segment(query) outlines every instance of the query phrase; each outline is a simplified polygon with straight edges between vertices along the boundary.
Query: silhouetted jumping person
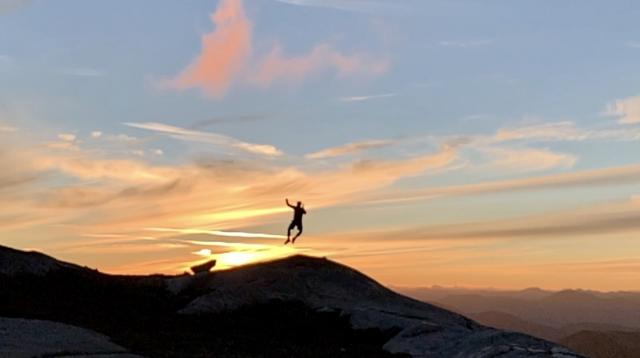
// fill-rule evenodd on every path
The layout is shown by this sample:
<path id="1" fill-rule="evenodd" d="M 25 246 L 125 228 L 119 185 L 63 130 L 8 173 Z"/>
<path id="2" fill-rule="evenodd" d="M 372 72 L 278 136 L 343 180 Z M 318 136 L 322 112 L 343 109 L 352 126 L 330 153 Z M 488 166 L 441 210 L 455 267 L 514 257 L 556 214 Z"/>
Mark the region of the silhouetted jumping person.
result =
<path id="1" fill-rule="evenodd" d="M 294 210 L 294 215 L 293 219 L 288 228 L 287 239 L 284 244 L 287 245 L 290 241 L 293 245 L 296 240 L 301 234 L 303 230 L 302 219 L 306 212 L 301 202 L 299 200 L 296 206 L 291 205 L 287 199 L 285 199 L 286 205 Z M 298 228 L 298 233 L 294 236 L 292 240 L 290 239 L 291 234 L 291 230 L 296 227 Z"/>

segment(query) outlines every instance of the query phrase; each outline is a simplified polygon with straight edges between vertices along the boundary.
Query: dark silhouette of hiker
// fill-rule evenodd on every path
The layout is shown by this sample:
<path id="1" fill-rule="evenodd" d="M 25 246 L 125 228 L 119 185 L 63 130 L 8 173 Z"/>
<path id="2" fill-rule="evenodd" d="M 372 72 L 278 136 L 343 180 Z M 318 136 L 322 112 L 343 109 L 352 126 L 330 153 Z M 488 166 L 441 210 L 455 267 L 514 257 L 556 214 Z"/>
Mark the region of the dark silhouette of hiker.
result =
<path id="1" fill-rule="evenodd" d="M 288 228 L 287 239 L 284 244 L 287 245 L 290 241 L 293 245 L 297 239 L 302 233 L 303 229 L 302 220 L 304 214 L 305 216 L 306 211 L 300 201 L 298 201 L 296 206 L 291 205 L 287 199 L 285 199 L 286 205 L 294 210 L 294 215 L 293 219 Z M 296 227 L 298 228 L 298 233 L 294 236 L 292 240 L 291 239 L 291 230 Z"/>

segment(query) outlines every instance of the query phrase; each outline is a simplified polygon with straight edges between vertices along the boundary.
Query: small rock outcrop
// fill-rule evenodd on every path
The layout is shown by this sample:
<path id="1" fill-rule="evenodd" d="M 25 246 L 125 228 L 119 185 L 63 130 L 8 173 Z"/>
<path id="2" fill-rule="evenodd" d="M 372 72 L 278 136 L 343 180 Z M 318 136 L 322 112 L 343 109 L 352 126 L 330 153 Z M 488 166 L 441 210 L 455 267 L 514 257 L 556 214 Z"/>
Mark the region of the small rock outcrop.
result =
<path id="1" fill-rule="evenodd" d="M 192 272 L 196 275 L 199 275 L 208 273 L 216 264 L 216 260 L 210 260 L 210 261 L 200 264 L 193 266 L 190 268 Z"/>

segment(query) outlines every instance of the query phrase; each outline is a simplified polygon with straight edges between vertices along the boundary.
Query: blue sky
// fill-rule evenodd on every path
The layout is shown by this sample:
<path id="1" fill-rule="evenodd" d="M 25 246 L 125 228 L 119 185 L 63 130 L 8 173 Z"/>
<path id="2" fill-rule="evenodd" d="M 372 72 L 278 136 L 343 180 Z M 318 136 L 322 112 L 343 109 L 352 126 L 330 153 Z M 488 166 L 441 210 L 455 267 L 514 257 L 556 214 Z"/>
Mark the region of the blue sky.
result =
<path id="1" fill-rule="evenodd" d="M 605 262 L 632 262 L 623 275 L 608 266 L 594 287 L 606 289 L 631 288 L 640 268 L 639 245 L 630 239 L 640 226 L 611 225 L 611 219 L 640 218 L 638 154 L 640 147 L 640 29 L 635 25 L 640 9 L 633 1 L 484 1 L 266 0 L 97 2 L 0 0 L 0 134 L 3 138 L 4 198 L 7 208 L 0 225 L 6 245 L 38 249 L 115 272 L 179 271 L 195 260 L 192 236 L 211 230 L 279 235 L 289 222 L 282 196 L 303 200 L 311 208 L 302 248 L 282 248 L 265 238 L 255 250 L 242 246 L 247 236 L 228 241 L 239 246 L 211 244 L 211 256 L 231 254 L 229 264 L 298 252 L 336 257 L 392 284 L 448 284 L 511 287 L 519 285 L 472 257 L 492 258 L 501 247 L 505 266 L 523 270 L 524 285 L 587 286 L 592 272 L 569 269 L 580 263 L 592 268 Z M 363 253 L 359 237 L 367 232 L 378 251 L 405 245 L 405 252 L 384 257 L 405 262 L 402 268 L 388 268 Z M 522 254 L 531 248 L 531 263 L 566 269 L 566 276 L 548 282 L 544 270 L 522 269 Z M 418 252 L 442 244 L 449 262 L 435 268 L 424 264 Z M 603 223 L 581 242 L 580 219 Z M 472 279 L 457 276 L 458 269 L 472 265 L 481 275 Z M 118 237 L 123 251 L 130 244 L 136 253 L 127 255 L 112 246 Z M 109 240 L 86 247 L 86 238 Z M 543 234 L 532 229 L 540 226 L 557 228 Z M 470 229 L 468 233 L 452 232 L 449 225 Z M 559 241 L 566 251 L 562 259 L 556 258 Z M 468 253 L 461 241 L 468 241 L 476 250 Z M 420 278 L 428 271 L 434 274 L 430 281 Z M 423 231 L 439 232 L 435 240 Z M 485 227 L 503 228 L 509 235 Z"/>

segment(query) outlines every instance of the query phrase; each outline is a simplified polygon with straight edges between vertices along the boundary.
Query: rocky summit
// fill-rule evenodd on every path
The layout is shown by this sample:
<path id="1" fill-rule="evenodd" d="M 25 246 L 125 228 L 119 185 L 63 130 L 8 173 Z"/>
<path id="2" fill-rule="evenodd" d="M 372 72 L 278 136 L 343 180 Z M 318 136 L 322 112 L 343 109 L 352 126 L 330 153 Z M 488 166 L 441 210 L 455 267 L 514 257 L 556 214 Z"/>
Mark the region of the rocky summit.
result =
<path id="1" fill-rule="evenodd" d="M 297 256 L 194 276 L 113 276 L 59 261 L 44 255 L 0 247 L 0 316 L 25 319 L 54 321 L 94 331 L 102 337 L 93 348 L 84 343 L 85 352 L 95 352 L 107 342 L 113 342 L 115 353 L 154 357 L 393 357 L 580 357 L 564 347 L 538 338 L 483 326 L 463 316 L 395 293 L 354 269 L 323 258 Z M 60 354 L 48 343 L 51 350 L 42 354 Z M 34 334 L 25 328 L 24 335 Z"/>

